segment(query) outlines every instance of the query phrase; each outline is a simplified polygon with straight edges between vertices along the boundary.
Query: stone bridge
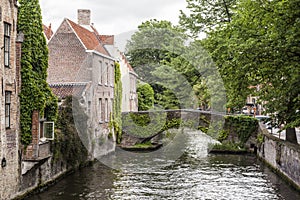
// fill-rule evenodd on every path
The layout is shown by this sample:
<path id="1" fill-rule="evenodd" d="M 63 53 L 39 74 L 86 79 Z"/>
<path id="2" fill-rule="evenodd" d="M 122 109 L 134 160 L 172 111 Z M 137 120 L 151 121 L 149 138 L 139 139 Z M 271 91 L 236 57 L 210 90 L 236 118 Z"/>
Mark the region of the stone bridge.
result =
<path id="1" fill-rule="evenodd" d="M 197 129 L 206 132 L 210 130 L 209 127 L 213 125 L 215 130 L 217 126 L 223 126 L 225 121 L 224 117 L 225 113 L 220 113 L 190 109 L 183 109 L 179 110 L 168 110 L 150 111 L 128 112 L 122 112 L 122 120 L 123 134 L 122 141 L 128 145 L 129 141 L 133 141 L 129 143 L 139 143 L 144 142 L 151 139 L 166 130 L 170 128 L 188 127 L 193 129 Z"/>

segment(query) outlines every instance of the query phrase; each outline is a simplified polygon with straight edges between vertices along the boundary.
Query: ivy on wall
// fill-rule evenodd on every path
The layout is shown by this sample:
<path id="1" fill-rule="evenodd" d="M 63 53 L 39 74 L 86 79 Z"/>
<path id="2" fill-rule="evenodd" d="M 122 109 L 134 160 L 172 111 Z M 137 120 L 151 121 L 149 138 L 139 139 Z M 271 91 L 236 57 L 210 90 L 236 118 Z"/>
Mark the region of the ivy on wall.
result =
<path id="1" fill-rule="evenodd" d="M 18 20 L 17 27 L 18 32 L 22 32 L 24 35 L 24 41 L 22 45 L 21 66 L 21 81 L 20 104 L 20 110 L 21 142 L 25 147 L 31 143 L 32 137 L 31 129 L 32 123 L 32 114 L 34 110 L 38 110 L 41 116 L 45 117 L 48 120 L 55 121 L 57 117 L 57 98 L 52 94 L 51 90 L 46 81 L 47 77 L 48 57 L 48 50 L 45 37 L 43 33 L 41 10 L 38 0 L 19 0 Z"/>
<path id="2" fill-rule="evenodd" d="M 53 162 L 65 161 L 67 168 L 76 167 L 84 163 L 88 160 L 88 151 L 84 146 L 75 125 L 74 121 L 74 117 L 80 120 L 80 126 L 82 130 L 88 130 L 87 122 L 88 118 L 84 111 L 79 104 L 79 101 L 74 97 L 68 96 L 63 102 L 59 109 L 57 124 L 55 134 L 55 141 L 52 145 L 53 157 Z"/>
<path id="3" fill-rule="evenodd" d="M 117 143 L 119 143 L 121 142 L 122 132 L 122 123 L 121 114 L 122 96 L 122 86 L 121 77 L 120 64 L 116 62 L 115 63 L 114 84 L 114 94 L 113 111 L 110 122 L 110 126 L 112 128 L 113 126 L 114 130 L 115 135 L 116 133 Z"/>
<path id="4" fill-rule="evenodd" d="M 256 118 L 247 116 L 241 116 L 243 115 L 239 116 L 226 116 L 225 119 L 225 124 L 224 131 L 230 133 L 236 133 L 239 139 L 242 144 L 245 144 L 251 135 L 251 134 L 256 133 L 257 133 L 258 125 L 258 121 Z"/>

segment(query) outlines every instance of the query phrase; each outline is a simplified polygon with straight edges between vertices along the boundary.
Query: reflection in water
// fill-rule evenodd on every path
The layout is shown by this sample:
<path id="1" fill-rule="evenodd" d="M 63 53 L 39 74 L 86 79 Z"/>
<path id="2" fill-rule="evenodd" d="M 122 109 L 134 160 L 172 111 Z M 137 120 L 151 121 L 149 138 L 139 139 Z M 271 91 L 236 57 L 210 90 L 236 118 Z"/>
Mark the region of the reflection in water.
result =
<path id="1" fill-rule="evenodd" d="M 50 200 L 55 199 L 60 200 L 89 199 L 87 200 L 98 199 L 183 199 L 235 199 L 239 200 L 244 199 L 257 199 L 268 200 L 285 199 L 289 200 L 300 199 L 300 194 L 293 190 L 284 182 L 265 167 L 253 156 L 245 155 L 221 155 L 207 154 L 207 136 L 194 132 L 188 133 L 187 146 L 186 150 L 180 158 L 173 160 L 165 160 L 162 162 L 152 162 L 156 158 L 149 158 L 148 162 L 141 163 L 138 159 L 128 157 L 127 162 L 122 161 L 120 170 L 115 170 L 107 167 L 99 163 L 75 173 L 63 180 L 43 193 L 29 198 L 31 200 Z M 116 153 L 125 153 L 121 151 Z"/>

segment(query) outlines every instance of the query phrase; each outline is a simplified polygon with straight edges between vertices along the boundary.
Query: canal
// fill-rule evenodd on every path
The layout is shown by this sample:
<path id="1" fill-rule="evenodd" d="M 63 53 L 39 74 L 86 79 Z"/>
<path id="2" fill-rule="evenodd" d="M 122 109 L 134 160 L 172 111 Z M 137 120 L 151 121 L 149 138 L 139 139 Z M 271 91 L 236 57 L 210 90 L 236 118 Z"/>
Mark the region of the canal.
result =
<path id="1" fill-rule="evenodd" d="M 210 139 L 205 135 L 198 132 L 185 132 L 185 139 L 183 143 L 188 144 L 180 156 L 175 160 L 162 160 L 159 158 L 147 157 L 147 153 L 143 154 L 150 160 L 143 162 L 135 157 L 121 150 L 117 151 L 113 158 L 118 159 L 112 162 L 119 162 L 117 168 L 113 169 L 99 162 L 89 167 L 80 170 L 62 180 L 42 193 L 29 197 L 30 200 L 75 200 L 114 199 L 118 200 L 129 199 L 127 200 L 144 199 L 213 199 L 244 200 L 242 199 L 265 200 L 293 200 L 300 199 L 299 193 L 286 184 L 283 180 L 273 173 L 265 166 L 253 155 L 231 155 L 211 154 L 207 153 L 207 145 Z M 151 162 L 156 159 L 163 162 Z M 122 154 L 121 158 L 118 154 Z"/>

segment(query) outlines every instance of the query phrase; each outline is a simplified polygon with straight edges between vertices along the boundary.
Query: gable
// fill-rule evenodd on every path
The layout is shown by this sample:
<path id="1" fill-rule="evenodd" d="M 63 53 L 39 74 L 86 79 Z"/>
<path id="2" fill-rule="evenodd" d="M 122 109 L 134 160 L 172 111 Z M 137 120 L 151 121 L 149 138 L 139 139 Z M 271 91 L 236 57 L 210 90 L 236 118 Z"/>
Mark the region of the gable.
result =
<path id="1" fill-rule="evenodd" d="M 96 33 L 92 32 L 81 26 L 70 20 L 68 20 L 68 22 L 78 37 L 86 48 L 88 50 L 94 50 L 100 53 L 105 55 L 110 56 L 110 55 L 106 49 L 104 47 L 102 43 L 98 38 Z"/>

